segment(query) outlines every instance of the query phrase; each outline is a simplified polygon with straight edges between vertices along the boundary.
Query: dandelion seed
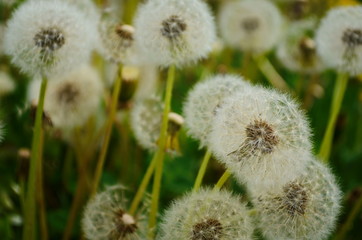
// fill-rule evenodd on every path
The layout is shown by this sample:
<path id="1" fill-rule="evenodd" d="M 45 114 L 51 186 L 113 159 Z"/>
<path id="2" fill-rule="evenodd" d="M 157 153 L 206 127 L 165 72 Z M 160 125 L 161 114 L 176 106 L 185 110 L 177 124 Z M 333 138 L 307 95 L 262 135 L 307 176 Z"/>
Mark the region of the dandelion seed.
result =
<path id="1" fill-rule="evenodd" d="M 20 67 L 21 70 L 32 75 L 43 74 L 48 76 L 60 74 L 68 71 L 82 63 L 88 60 L 97 40 L 97 34 L 96 27 L 88 22 L 86 16 L 75 7 L 63 2 L 62 1 L 29 1 L 21 5 L 15 12 L 12 18 L 8 23 L 8 27 L 4 37 L 4 45 L 7 54 L 12 56 L 12 62 Z"/>
<path id="2" fill-rule="evenodd" d="M 338 7 L 329 11 L 327 15 L 322 21 L 316 35 L 317 49 L 319 54 L 327 66 L 338 70 L 339 71 L 348 73 L 351 75 L 356 75 L 362 73 L 362 7 L 358 6 L 354 6 L 352 7 Z"/>
<path id="3" fill-rule="evenodd" d="M 212 124 L 212 130 L 210 134 L 209 145 L 210 149 L 221 162 L 225 163 L 227 168 L 232 172 L 241 183 L 246 183 L 248 188 L 266 189 L 283 184 L 298 175 L 304 168 L 308 160 L 301 154 L 305 151 L 310 151 L 311 147 L 310 139 L 310 131 L 307 120 L 297 104 L 286 95 L 277 92 L 272 90 L 268 90 L 258 87 L 248 87 L 241 93 L 234 94 L 227 98 L 216 115 Z"/>
<path id="4" fill-rule="evenodd" d="M 199 60 L 207 55 L 211 50 L 216 37 L 213 18 L 207 6 L 203 1 L 197 0 L 157 0 L 153 1 L 149 1 L 142 5 L 139 9 L 135 19 L 135 26 L 136 30 L 135 37 L 136 44 L 145 57 L 145 61 L 162 66 L 167 66 L 172 64 L 181 65 Z"/>
<path id="5" fill-rule="evenodd" d="M 248 214 L 248 210 L 245 204 L 241 203 L 238 197 L 226 191 L 214 191 L 204 189 L 187 195 L 180 199 L 175 201 L 171 207 L 166 211 L 161 228 L 161 240 L 183 240 L 187 239 L 194 240 L 216 240 L 220 239 L 229 240 L 241 239 L 245 240 L 252 239 L 253 230 L 253 224 L 251 219 Z"/>
<path id="6" fill-rule="evenodd" d="M 322 61 L 317 53 L 317 49 L 316 44 L 314 40 L 308 33 L 313 31 L 316 26 L 316 21 L 313 19 L 307 19 L 291 24 L 288 31 L 287 35 L 284 40 L 278 45 L 277 50 L 277 56 L 280 62 L 287 68 L 292 71 L 304 73 L 314 73 L 321 72 L 324 68 Z"/>
<path id="7" fill-rule="evenodd" d="M 219 15 L 219 26 L 221 33 L 227 44 L 231 46 L 248 52 L 261 53 L 268 51 L 277 43 L 281 35 L 282 23 L 282 17 L 275 5 L 269 1 L 261 0 L 244 0 L 242 1 L 231 1 L 224 4 L 221 8 Z"/>
<path id="8" fill-rule="evenodd" d="M 98 194 L 88 202 L 85 208 L 82 220 L 82 229 L 87 239 L 92 240 L 141 240 L 145 233 L 145 219 L 140 211 L 137 216 L 133 216 L 126 212 L 127 206 L 127 200 L 125 197 L 125 188 L 121 186 L 117 185 L 107 189 L 107 190 Z"/>
<path id="9" fill-rule="evenodd" d="M 196 139 L 200 140 L 201 147 L 207 145 L 208 137 L 212 127 L 212 122 L 217 111 L 225 98 L 226 97 L 235 92 L 241 92 L 250 85 L 240 77 L 232 75 L 217 75 L 195 85 L 193 89 L 189 93 L 185 102 L 183 110 L 185 117 L 185 122 L 188 132 L 188 134 Z"/>
<path id="10" fill-rule="evenodd" d="M 330 234 L 334 227 L 340 208 L 341 193 L 337 185 L 334 177 L 328 168 L 314 159 L 308 163 L 308 165 L 305 171 L 298 177 L 276 190 L 254 193 L 253 203 L 258 213 L 258 218 L 260 222 L 259 226 L 266 239 L 274 240 L 287 239 L 310 240 L 316 240 L 325 239 Z"/>

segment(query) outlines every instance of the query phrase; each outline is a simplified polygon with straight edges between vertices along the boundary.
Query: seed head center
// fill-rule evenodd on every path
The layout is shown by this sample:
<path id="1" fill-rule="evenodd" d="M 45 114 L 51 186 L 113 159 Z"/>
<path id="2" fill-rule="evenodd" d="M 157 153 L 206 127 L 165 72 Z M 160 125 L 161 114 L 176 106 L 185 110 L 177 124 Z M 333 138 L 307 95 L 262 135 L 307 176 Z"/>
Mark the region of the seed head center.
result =
<path id="1" fill-rule="evenodd" d="M 344 33 L 343 32 L 342 41 L 349 47 L 355 47 L 359 45 L 362 45 L 362 30 L 358 29 L 346 29 Z"/>
<path id="2" fill-rule="evenodd" d="M 47 28 L 49 29 L 44 29 L 37 33 L 34 37 L 34 41 L 36 46 L 40 48 L 42 52 L 52 52 L 59 49 L 60 48 L 64 45 L 65 41 L 65 39 L 63 33 L 59 30 L 55 28 Z"/>
<path id="3" fill-rule="evenodd" d="M 217 240 L 221 238 L 223 232 L 223 228 L 221 223 L 218 220 L 209 218 L 211 219 L 206 219 L 203 221 L 194 225 L 193 228 L 192 233 L 191 240 Z"/>
<path id="4" fill-rule="evenodd" d="M 271 153 L 274 149 L 275 146 L 279 143 L 279 139 L 271 125 L 270 125 L 266 122 L 262 120 L 255 120 L 253 123 L 249 124 L 246 128 L 247 143 L 252 147 L 252 152 L 255 152 L 257 150 L 265 154 L 267 153 Z"/>
<path id="5" fill-rule="evenodd" d="M 79 93 L 80 93 L 78 89 L 73 86 L 72 84 L 68 83 L 58 90 L 58 98 L 59 102 L 67 104 L 70 104 L 76 102 L 77 97 L 78 99 Z"/>
<path id="6" fill-rule="evenodd" d="M 121 209 L 120 209 L 115 213 L 114 224 L 115 222 L 115 227 L 114 231 L 112 231 L 109 239 L 115 239 L 113 240 L 123 239 L 128 235 L 133 234 L 137 229 L 138 228 L 135 220 L 134 217 L 127 213 Z"/>
<path id="7" fill-rule="evenodd" d="M 241 22 L 241 26 L 244 31 L 250 34 L 259 28 L 260 23 L 258 19 L 254 17 L 250 17 L 245 19 Z"/>
<path id="8" fill-rule="evenodd" d="M 283 199 L 283 205 L 284 207 L 291 216 L 304 215 L 305 213 L 306 208 L 308 200 L 308 195 L 306 191 L 301 184 L 293 182 L 285 186 L 283 190 L 284 190 L 285 196 Z"/>
<path id="9" fill-rule="evenodd" d="M 186 30 L 187 26 L 183 19 L 176 15 L 172 15 L 167 19 L 162 22 L 162 26 L 161 31 L 162 35 L 166 37 L 171 40 L 177 39 L 182 33 L 183 32 Z"/>

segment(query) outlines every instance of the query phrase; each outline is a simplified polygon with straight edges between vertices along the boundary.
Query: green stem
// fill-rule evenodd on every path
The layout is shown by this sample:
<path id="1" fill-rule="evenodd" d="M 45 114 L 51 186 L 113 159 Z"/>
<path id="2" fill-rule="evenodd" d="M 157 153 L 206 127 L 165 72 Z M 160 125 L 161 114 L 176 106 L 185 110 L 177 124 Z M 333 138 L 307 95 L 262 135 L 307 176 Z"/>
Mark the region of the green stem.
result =
<path id="1" fill-rule="evenodd" d="M 219 180 L 214 187 L 214 190 L 220 190 L 221 188 L 231 175 L 231 173 L 227 170 L 226 170 Z"/>
<path id="2" fill-rule="evenodd" d="M 199 170 L 193 189 L 193 191 L 198 191 L 200 187 L 204 176 L 207 168 L 208 163 L 211 157 L 211 151 L 207 150 L 202 161 L 202 163 Z"/>
<path id="3" fill-rule="evenodd" d="M 331 149 L 335 126 L 337 119 L 341 106 L 346 89 L 349 77 L 348 74 L 340 73 L 339 72 L 336 82 L 334 90 L 331 108 L 330 113 L 329 120 L 325 134 L 323 138 L 322 142 L 318 156 L 321 160 L 327 163 L 329 160 Z"/>
<path id="4" fill-rule="evenodd" d="M 30 163 L 30 168 L 25 205 L 24 223 L 23 240 L 34 240 L 36 237 L 36 202 L 36 182 L 38 169 L 41 164 L 40 152 L 41 148 L 41 138 L 43 114 L 43 110 L 45 94 L 47 85 L 47 79 L 44 77 L 41 84 L 41 88 L 39 93 L 38 104 L 36 110 L 36 114 L 34 132 L 32 141 L 32 145 Z"/>
<path id="5" fill-rule="evenodd" d="M 104 140 L 99 157 L 96 168 L 93 185 L 91 193 L 91 196 L 95 195 L 97 191 L 100 180 L 102 173 L 105 160 L 107 153 L 108 148 L 112 130 L 113 124 L 115 118 L 117 107 L 118 100 L 120 92 L 122 80 L 121 76 L 122 66 L 120 65 L 119 67 L 117 79 L 116 79 L 112 95 L 112 99 L 110 107 L 109 114 L 106 125 L 105 132 Z"/>
<path id="6" fill-rule="evenodd" d="M 261 56 L 254 56 L 254 59 L 257 65 L 260 70 L 264 75 L 271 85 L 278 89 L 286 91 L 290 91 L 290 90 L 287 84 L 267 58 L 263 55 L 259 55 Z"/>
<path id="7" fill-rule="evenodd" d="M 362 208 L 362 196 L 360 196 L 353 208 L 349 214 L 346 221 L 342 226 L 334 239 L 335 240 L 341 240 L 345 239 L 345 236 L 352 227 L 353 225 L 353 223 L 356 217 L 361 210 Z"/>
<path id="8" fill-rule="evenodd" d="M 155 157 L 156 159 L 156 166 L 154 179 L 152 192 L 151 207 L 149 221 L 149 239 L 154 239 L 155 233 L 156 222 L 156 218 L 158 210 L 159 197 L 161 185 L 163 166 L 163 162 L 165 154 L 166 148 L 167 133 L 168 123 L 168 115 L 170 111 L 171 107 L 171 101 L 175 75 L 175 66 L 171 65 L 169 68 L 166 86 L 166 90 L 164 102 L 164 108 L 160 136 L 158 147 Z"/>
<path id="9" fill-rule="evenodd" d="M 154 157 L 151 162 L 144 176 L 136 194 L 131 204 L 131 206 L 129 212 L 132 216 L 133 215 L 135 214 L 143 196 L 144 192 L 145 192 L 150 180 L 155 168 L 156 164 L 156 158 Z"/>

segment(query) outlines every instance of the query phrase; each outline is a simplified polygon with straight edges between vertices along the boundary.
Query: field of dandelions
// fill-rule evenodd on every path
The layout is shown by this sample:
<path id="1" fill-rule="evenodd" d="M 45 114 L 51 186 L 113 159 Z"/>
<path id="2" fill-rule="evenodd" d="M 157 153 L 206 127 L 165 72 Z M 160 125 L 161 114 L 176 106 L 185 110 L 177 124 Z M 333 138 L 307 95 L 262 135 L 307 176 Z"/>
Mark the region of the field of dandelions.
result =
<path id="1" fill-rule="evenodd" d="M 0 239 L 45 240 L 49 239 L 140 240 L 357 240 L 362 238 L 362 1 L 347 0 L 0 0 Z"/>

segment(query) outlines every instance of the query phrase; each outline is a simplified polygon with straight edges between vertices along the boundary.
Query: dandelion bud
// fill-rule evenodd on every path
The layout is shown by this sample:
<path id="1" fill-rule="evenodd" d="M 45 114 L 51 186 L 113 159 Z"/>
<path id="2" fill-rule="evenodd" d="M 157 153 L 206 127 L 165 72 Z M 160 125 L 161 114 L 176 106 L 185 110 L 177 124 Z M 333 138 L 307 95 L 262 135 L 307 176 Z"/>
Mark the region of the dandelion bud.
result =
<path id="1" fill-rule="evenodd" d="M 160 240 L 183 240 L 187 239 L 194 240 L 216 240 L 220 239 L 227 240 L 234 240 L 238 239 L 247 240 L 252 240 L 253 226 L 252 221 L 248 214 L 248 210 L 245 204 L 241 203 L 239 198 L 226 191 L 213 191 L 204 189 L 187 195 L 180 199 L 174 202 L 172 206 L 166 211 L 161 228 L 161 235 Z"/>
<path id="2" fill-rule="evenodd" d="M 280 185 L 292 179 L 302 171 L 309 159 L 302 157 L 301 152 L 310 151 L 311 147 L 310 139 L 310 131 L 307 120 L 297 104 L 286 95 L 270 90 L 253 87 L 242 93 L 233 95 L 227 99 L 219 110 L 215 117 L 210 135 L 210 148 L 217 158 L 226 165 L 226 167 L 232 171 L 240 182 L 246 183 L 248 188 L 266 188 Z"/>
<path id="3" fill-rule="evenodd" d="M 235 48 L 250 52 L 261 53 L 268 51 L 277 43 L 281 34 L 282 24 L 282 18 L 279 11 L 274 4 L 269 1 L 263 0 L 246 0 L 240 1 L 231 1 L 224 4 L 220 10 L 219 19 L 220 31 L 227 44 Z"/>
<path id="4" fill-rule="evenodd" d="M 289 28 L 287 35 L 283 41 L 278 45 L 277 50 L 277 56 L 281 63 L 287 68 L 292 71 L 304 73 L 314 73 L 319 72 L 325 68 L 322 61 L 317 53 L 317 48 L 314 39 L 307 35 L 310 32 L 314 30 L 316 24 L 314 20 L 299 21 L 301 22 L 292 23 Z"/>
<path id="5" fill-rule="evenodd" d="M 200 0 L 151 0 L 142 5 L 139 9 L 135 19 L 135 26 L 137 30 L 135 34 L 136 43 L 141 52 L 144 56 L 146 61 L 162 66 L 167 66 L 171 64 L 181 65 L 198 60 L 206 56 L 211 51 L 213 43 L 216 37 L 213 18 L 206 4 Z"/>
<path id="6" fill-rule="evenodd" d="M 98 74 L 95 70 L 88 66 L 84 66 L 58 79 L 49 82 L 45 98 L 44 110 L 48 115 L 55 127 L 65 129 L 69 129 L 80 126 L 95 112 L 101 99 L 102 89 L 102 84 Z"/>
<path id="7" fill-rule="evenodd" d="M 354 6 L 352 7 L 338 7 L 329 11 L 327 15 L 322 21 L 316 35 L 317 48 L 318 52 L 325 63 L 329 67 L 334 68 L 339 71 L 348 73 L 351 75 L 357 75 L 362 73 L 362 48 L 361 50 L 362 42 L 362 6 Z"/>
<path id="8" fill-rule="evenodd" d="M 86 238 L 90 240 L 118 240 L 122 239 L 127 240 L 136 240 L 141 239 L 144 234 L 145 226 L 144 218 L 141 216 L 133 216 L 127 213 L 127 200 L 124 196 L 124 187 L 120 186 L 114 186 L 94 196 L 87 204 L 85 208 L 82 220 L 82 229 Z"/>
<path id="9" fill-rule="evenodd" d="M 8 23 L 8 27 L 4 39 L 4 44 L 7 54 L 12 55 L 12 62 L 20 67 L 21 70 L 32 75 L 40 74 L 51 75 L 55 75 L 64 73 L 84 62 L 88 60 L 93 49 L 97 38 L 96 26 L 94 26 L 88 22 L 86 16 L 75 7 L 67 3 L 53 0 L 55 1 L 27 1 L 16 10 L 12 18 Z"/>
<path id="10" fill-rule="evenodd" d="M 240 77 L 232 75 L 217 75 L 195 85 L 193 89 L 189 93 L 185 102 L 183 110 L 185 117 L 186 126 L 188 131 L 188 134 L 194 138 L 199 140 L 201 146 L 207 146 L 208 136 L 211 131 L 212 126 L 212 122 L 217 111 L 224 99 L 226 97 L 235 92 L 241 92 L 245 88 L 249 87 L 249 84 Z"/>
<path id="11" fill-rule="evenodd" d="M 259 192 L 254 196 L 253 201 L 254 206 L 258 213 L 259 226 L 266 239 L 273 240 L 282 240 L 286 239 L 291 240 L 315 240 L 326 239 L 333 229 L 340 209 L 341 193 L 337 185 L 334 177 L 327 167 L 314 159 L 308 163 L 308 165 L 305 171 L 297 178 L 285 184 L 277 190 L 269 191 L 263 193 Z"/>

